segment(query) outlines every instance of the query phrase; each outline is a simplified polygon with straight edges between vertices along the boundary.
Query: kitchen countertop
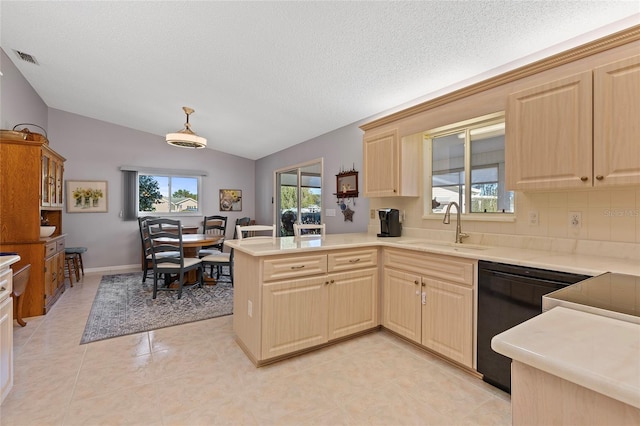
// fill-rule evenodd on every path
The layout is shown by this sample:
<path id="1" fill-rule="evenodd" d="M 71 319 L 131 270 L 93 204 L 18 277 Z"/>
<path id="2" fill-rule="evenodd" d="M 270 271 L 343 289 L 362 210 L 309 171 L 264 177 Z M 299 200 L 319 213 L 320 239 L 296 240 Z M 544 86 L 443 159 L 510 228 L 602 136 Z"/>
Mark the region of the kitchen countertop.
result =
<path id="1" fill-rule="evenodd" d="M 556 307 L 495 336 L 492 340 L 492 349 L 510 358 L 635 407 L 640 408 L 640 324 L 622 321 L 616 319 L 562 307 Z"/>
<path id="2" fill-rule="evenodd" d="M 0 269 L 3 269 L 17 262 L 21 259 L 19 255 L 3 255 L 1 256 L 0 257 Z"/>
<path id="3" fill-rule="evenodd" d="M 411 237 L 381 238 L 365 233 L 355 233 L 351 234 L 327 234 L 324 238 L 316 237 L 306 237 L 299 239 L 292 237 L 284 237 L 271 240 L 226 240 L 225 245 L 256 257 L 325 250 L 350 249 L 377 246 L 398 248 L 488 261 L 595 276 L 607 272 L 613 272 L 640 276 L 640 264 L 638 260 L 617 258 L 594 255 L 560 253 L 550 251 L 468 244 L 456 244 L 445 241 L 430 240 Z"/>

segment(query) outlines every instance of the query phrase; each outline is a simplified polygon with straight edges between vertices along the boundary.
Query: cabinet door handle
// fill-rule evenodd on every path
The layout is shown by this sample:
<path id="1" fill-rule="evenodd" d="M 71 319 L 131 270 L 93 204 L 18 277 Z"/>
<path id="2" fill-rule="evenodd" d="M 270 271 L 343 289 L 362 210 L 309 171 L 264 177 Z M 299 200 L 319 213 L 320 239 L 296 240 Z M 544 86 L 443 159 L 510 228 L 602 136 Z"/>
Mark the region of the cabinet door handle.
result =
<path id="1" fill-rule="evenodd" d="M 604 178 L 604 176 L 602 175 L 596 175 L 596 179 L 599 180 L 603 180 Z"/>
<path id="2" fill-rule="evenodd" d="M 306 265 L 301 265 L 299 266 L 291 266 L 290 269 L 295 270 L 303 269 L 305 266 Z"/>
<path id="3" fill-rule="evenodd" d="M 356 259 L 351 259 L 350 258 L 349 263 L 353 263 L 351 264 L 359 262 L 362 259 L 358 258 Z"/>
<path id="4" fill-rule="evenodd" d="M 332 284 L 336 282 L 332 279 L 333 280 L 330 280 L 331 285 Z"/>
<path id="5" fill-rule="evenodd" d="M 418 279 L 417 281 L 416 279 L 414 282 L 415 285 L 418 285 L 419 283 Z"/>
<path id="6" fill-rule="evenodd" d="M 580 180 L 584 182 L 588 181 L 588 177 L 587 176 L 583 176 L 579 179 L 582 179 Z"/>

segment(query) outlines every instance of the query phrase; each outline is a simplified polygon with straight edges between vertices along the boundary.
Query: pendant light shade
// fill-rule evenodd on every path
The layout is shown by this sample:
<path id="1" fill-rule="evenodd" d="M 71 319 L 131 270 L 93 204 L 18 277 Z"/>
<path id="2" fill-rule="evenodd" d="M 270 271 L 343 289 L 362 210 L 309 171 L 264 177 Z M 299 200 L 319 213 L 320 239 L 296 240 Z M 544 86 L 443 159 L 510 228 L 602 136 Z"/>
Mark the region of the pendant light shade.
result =
<path id="1" fill-rule="evenodd" d="M 194 133 L 191 129 L 189 121 L 189 115 L 196 111 L 188 107 L 182 107 L 186 115 L 186 120 L 185 127 L 183 130 L 173 133 L 168 133 L 166 136 L 166 142 L 171 145 L 184 148 L 200 149 L 206 147 L 207 143 L 206 138 L 201 137 Z"/>

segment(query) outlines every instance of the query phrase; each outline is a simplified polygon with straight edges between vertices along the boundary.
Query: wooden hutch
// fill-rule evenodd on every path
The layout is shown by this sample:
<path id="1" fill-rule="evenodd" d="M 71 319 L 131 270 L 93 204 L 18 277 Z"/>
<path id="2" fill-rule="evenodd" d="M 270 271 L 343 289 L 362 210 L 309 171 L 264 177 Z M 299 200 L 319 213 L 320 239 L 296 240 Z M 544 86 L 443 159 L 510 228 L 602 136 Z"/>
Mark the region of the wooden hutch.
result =
<path id="1" fill-rule="evenodd" d="M 65 159 L 49 147 L 47 137 L 37 133 L 31 133 L 27 129 L 20 131 L 0 130 L 0 250 L 4 252 L 17 252 L 22 259 L 13 267 L 17 270 L 27 264 L 31 264 L 31 272 L 29 284 L 24 294 L 23 317 L 45 315 L 65 289 L 64 267 L 65 247 L 64 235 L 62 231 L 63 177 Z M 55 232 L 49 237 L 40 239 L 40 230 L 41 220 L 56 227 Z"/>

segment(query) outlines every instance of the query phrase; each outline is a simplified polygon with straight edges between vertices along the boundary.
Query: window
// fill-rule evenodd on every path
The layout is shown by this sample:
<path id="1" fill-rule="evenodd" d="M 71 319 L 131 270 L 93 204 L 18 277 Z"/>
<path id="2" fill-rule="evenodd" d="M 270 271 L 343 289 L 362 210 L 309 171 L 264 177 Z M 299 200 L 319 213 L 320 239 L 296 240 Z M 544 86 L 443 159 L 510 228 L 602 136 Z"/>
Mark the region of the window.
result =
<path id="1" fill-rule="evenodd" d="M 504 113 L 496 113 L 429 131 L 425 137 L 425 216 L 443 213 L 450 202 L 457 202 L 463 214 L 514 214 L 514 193 L 505 189 L 505 166 L 504 138 L 505 130 Z"/>
<path id="2" fill-rule="evenodd" d="M 208 176 L 207 171 L 163 169 L 135 166 L 120 166 L 123 178 L 123 209 L 120 216 L 126 221 L 136 221 L 137 217 L 157 214 L 165 216 L 200 215 L 200 200 L 202 177 Z"/>
<path id="3" fill-rule="evenodd" d="M 322 159 L 303 164 L 275 171 L 276 188 L 276 220 L 280 222 L 280 236 L 294 236 L 293 223 L 306 224 L 321 224 L 322 200 Z"/>
<path id="4" fill-rule="evenodd" d="M 169 213 L 177 214 L 184 213 L 191 213 L 195 214 L 199 213 L 199 203 L 198 205 L 200 182 L 200 177 L 196 176 L 160 175 L 154 174 L 138 173 L 138 208 L 139 214 L 147 214 L 150 212 L 166 214 Z"/>

